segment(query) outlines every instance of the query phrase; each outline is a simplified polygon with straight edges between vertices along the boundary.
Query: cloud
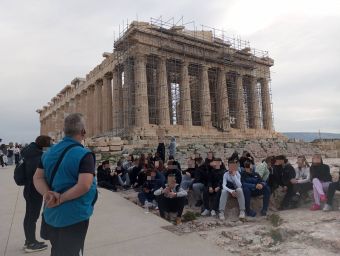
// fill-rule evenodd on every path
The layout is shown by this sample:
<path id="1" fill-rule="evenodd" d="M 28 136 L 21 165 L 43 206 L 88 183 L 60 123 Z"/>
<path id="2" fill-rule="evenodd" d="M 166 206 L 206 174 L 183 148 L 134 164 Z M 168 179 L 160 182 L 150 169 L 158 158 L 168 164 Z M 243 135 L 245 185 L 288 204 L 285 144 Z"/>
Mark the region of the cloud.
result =
<path id="1" fill-rule="evenodd" d="M 340 23 L 340 13 L 337 1 L 329 1 L 327 5 L 313 1 L 274 1 L 263 0 L 255 1 L 201 1 L 161 2 L 153 0 L 135 1 L 99 1 L 95 2 L 87 0 L 61 1 L 10 1 L 6 0 L 1 2 L 0 15 L 0 88 L 1 92 L 0 107 L 1 111 L 0 136 L 7 141 L 31 141 L 39 132 L 39 120 L 35 110 L 45 104 L 58 92 L 76 76 L 84 76 L 102 60 L 101 53 L 112 50 L 114 37 L 118 36 L 122 23 L 136 19 L 149 21 L 150 17 L 158 17 L 162 14 L 164 20 L 174 17 L 177 22 L 183 14 L 185 21 L 196 21 L 189 25 L 199 28 L 201 24 L 225 29 L 232 34 L 240 34 L 257 48 L 269 50 L 276 63 L 272 70 L 272 86 L 274 106 L 275 126 L 278 131 L 314 131 L 321 128 L 325 131 L 339 132 L 340 122 L 337 112 L 339 108 L 339 89 L 340 83 L 338 72 L 340 61 L 340 32 L 338 28 Z"/>

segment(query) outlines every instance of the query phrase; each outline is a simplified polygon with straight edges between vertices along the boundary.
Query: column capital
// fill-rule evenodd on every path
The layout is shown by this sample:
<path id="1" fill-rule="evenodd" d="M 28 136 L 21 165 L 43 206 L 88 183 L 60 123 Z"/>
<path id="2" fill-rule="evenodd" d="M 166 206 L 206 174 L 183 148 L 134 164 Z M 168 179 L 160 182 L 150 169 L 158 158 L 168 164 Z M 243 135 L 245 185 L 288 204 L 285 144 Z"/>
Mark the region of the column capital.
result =
<path id="1" fill-rule="evenodd" d="M 103 78 L 110 80 L 114 77 L 113 76 L 112 72 L 109 72 L 105 74 Z"/>
<path id="2" fill-rule="evenodd" d="M 96 79 L 95 86 L 102 86 L 103 84 L 103 80 L 102 79 L 98 79 L 97 81 Z"/>

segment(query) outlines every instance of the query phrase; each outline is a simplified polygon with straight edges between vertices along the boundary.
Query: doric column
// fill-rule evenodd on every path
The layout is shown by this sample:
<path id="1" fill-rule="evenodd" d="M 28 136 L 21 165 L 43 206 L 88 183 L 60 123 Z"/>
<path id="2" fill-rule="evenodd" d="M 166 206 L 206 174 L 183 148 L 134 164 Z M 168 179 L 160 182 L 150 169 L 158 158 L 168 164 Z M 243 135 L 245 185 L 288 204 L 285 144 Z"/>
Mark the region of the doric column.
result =
<path id="1" fill-rule="evenodd" d="M 57 112 L 55 111 L 53 111 L 51 121 L 50 119 L 50 123 L 48 129 L 48 133 L 51 132 L 53 134 L 54 138 L 57 130 Z"/>
<path id="2" fill-rule="evenodd" d="M 147 89 L 146 65 L 146 59 L 145 55 L 137 54 L 135 58 L 134 68 L 135 68 L 134 72 L 135 78 L 135 99 L 136 111 L 135 116 L 136 120 L 135 125 L 138 127 L 142 127 L 147 124 L 149 124 L 148 98 Z"/>
<path id="3" fill-rule="evenodd" d="M 236 115 L 236 126 L 238 129 L 245 130 L 246 126 L 245 117 L 245 111 L 244 96 L 243 83 L 243 79 L 242 75 L 238 74 L 236 74 L 236 102 L 237 106 Z"/>
<path id="4" fill-rule="evenodd" d="M 262 99 L 262 103 L 263 123 L 263 128 L 267 130 L 271 130 L 273 129 L 272 120 L 272 114 L 271 103 L 269 85 L 268 80 L 267 78 L 263 78 L 262 80 L 261 78 L 261 87 Z"/>
<path id="5" fill-rule="evenodd" d="M 247 104 L 250 104 L 251 108 L 251 113 L 249 113 L 250 125 L 252 127 L 255 129 L 259 129 L 261 127 L 260 124 L 260 115 L 259 100 L 257 90 L 257 78 L 255 77 L 251 77 L 250 80 L 250 102 Z"/>
<path id="6" fill-rule="evenodd" d="M 159 113 L 159 125 L 163 125 L 165 126 L 170 125 L 169 106 L 169 99 L 168 90 L 167 75 L 166 62 L 166 58 L 162 56 L 159 60 L 159 83 L 158 81 L 159 87 L 159 95 L 158 99 Z"/>
<path id="7" fill-rule="evenodd" d="M 226 71 L 224 67 L 219 70 L 218 76 L 217 95 L 217 101 L 218 119 L 219 127 L 224 131 L 230 128 L 229 106 L 228 99 L 228 94 L 226 80 Z"/>
<path id="8" fill-rule="evenodd" d="M 212 126 L 211 117 L 211 105 L 210 92 L 208 74 L 208 66 L 204 65 L 202 65 L 201 74 L 201 88 L 202 92 L 201 99 L 202 122 L 202 126 L 206 127 L 210 127 Z"/>
<path id="9" fill-rule="evenodd" d="M 121 79 L 119 78 L 120 72 L 119 73 L 117 69 L 114 69 L 112 73 L 112 120 L 112 128 L 115 129 L 119 128 L 121 124 L 122 120 L 119 117 L 121 116 L 123 109 L 120 108 L 122 98 L 120 97 L 121 83 Z"/>
<path id="10" fill-rule="evenodd" d="M 87 110 L 87 92 L 86 90 L 82 90 L 81 95 L 81 113 L 85 116 L 86 116 Z"/>
<path id="11" fill-rule="evenodd" d="M 132 123 L 135 124 L 135 116 L 132 115 L 132 113 L 135 113 L 135 103 L 131 101 L 135 98 L 134 92 L 132 89 L 134 88 L 133 79 L 133 71 L 131 61 L 129 59 L 124 62 L 124 84 L 121 90 L 119 91 L 120 95 L 120 106 L 122 110 L 122 124 L 121 122 L 120 128 L 128 128 Z"/>
<path id="12" fill-rule="evenodd" d="M 95 117 L 93 121 L 94 123 L 94 134 L 92 135 L 96 136 L 99 135 L 102 131 L 102 111 L 101 107 L 102 95 L 102 89 L 103 81 L 101 80 L 97 80 L 95 84 L 94 96 L 95 102 L 94 100 Z"/>
<path id="13" fill-rule="evenodd" d="M 75 113 L 75 99 L 73 98 L 71 98 L 69 102 L 69 109 L 70 113 Z"/>
<path id="14" fill-rule="evenodd" d="M 80 94 L 77 94 L 75 97 L 75 112 L 78 113 L 80 112 L 80 107 L 81 109 L 80 104 Z"/>
<path id="15" fill-rule="evenodd" d="M 95 121 L 94 116 L 95 112 L 94 105 L 94 87 L 95 86 L 91 85 L 87 88 L 87 91 L 86 101 L 87 107 L 86 121 L 87 129 L 87 135 L 88 137 L 92 137 L 94 134 L 94 123 Z"/>
<path id="16" fill-rule="evenodd" d="M 182 110 L 181 116 L 183 124 L 183 126 L 187 127 L 192 126 L 192 120 L 191 101 L 190 90 L 189 75 L 188 70 L 189 64 L 187 60 L 184 60 L 181 67 L 181 73 L 180 94 L 180 98 L 181 112 Z"/>
<path id="17" fill-rule="evenodd" d="M 112 74 L 108 74 L 104 76 L 103 81 L 103 86 L 102 91 L 103 95 L 102 96 L 102 104 L 103 118 L 102 123 L 103 127 L 102 128 L 103 132 L 111 131 L 112 127 L 112 85 L 111 87 Z"/>

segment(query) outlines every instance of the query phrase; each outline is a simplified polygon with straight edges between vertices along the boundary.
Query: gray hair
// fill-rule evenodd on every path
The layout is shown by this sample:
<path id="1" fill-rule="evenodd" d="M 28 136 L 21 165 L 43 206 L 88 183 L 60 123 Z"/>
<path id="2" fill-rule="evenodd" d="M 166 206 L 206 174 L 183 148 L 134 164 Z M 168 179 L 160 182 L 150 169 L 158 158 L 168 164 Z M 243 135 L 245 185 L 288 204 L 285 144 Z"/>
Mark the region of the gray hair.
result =
<path id="1" fill-rule="evenodd" d="M 64 123 L 64 130 L 65 136 L 69 136 L 71 137 L 77 135 L 79 135 L 85 128 L 85 122 L 83 114 L 79 113 L 71 113 L 65 118 Z"/>

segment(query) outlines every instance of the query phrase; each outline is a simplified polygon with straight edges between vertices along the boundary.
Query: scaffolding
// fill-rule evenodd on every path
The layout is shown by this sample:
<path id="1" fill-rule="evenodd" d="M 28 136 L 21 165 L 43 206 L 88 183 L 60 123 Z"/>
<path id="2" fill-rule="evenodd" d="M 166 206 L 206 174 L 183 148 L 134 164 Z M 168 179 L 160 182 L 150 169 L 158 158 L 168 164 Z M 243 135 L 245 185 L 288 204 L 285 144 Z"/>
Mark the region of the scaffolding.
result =
<path id="1" fill-rule="evenodd" d="M 173 18 L 166 20 L 160 18 L 151 18 L 149 22 L 131 21 L 124 21 L 122 26 L 119 26 L 118 37 L 114 39 L 113 52 L 108 54 L 107 58 L 88 75 L 84 86 L 89 86 L 90 78 L 96 82 L 96 74 L 101 75 L 105 65 L 113 63 L 114 68 L 110 82 L 112 105 L 112 123 L 106 131 L 103 125 L 97 132 L 91 131 L 89 136 L 94 137 L 106 135 L 128 138 L 133 133 L 131 129 L 145 123 L 155 127 L 163 127 L 164 116 L 170 126 L 177 126 L 208 127 L 220 132 L 227 132 L 231 129 L 238 129 L 242 131 L 252 129 L 260 132 L 265 129 L 273 129 L 272 124 L 273 116 L 272 109 L 270 68 L 273 64 L 273 60 L 269 58 L 268 52 L 256 49 L 250 47 L 250 43 L 238 37 L 231 37 L 223 30 L 197 24 L 193 21 L 185 22 L 182 16 L 178 21 Z M 90 110 L 85 113 L 89 119 L 96 115 L 99 119 L 107 118 L 100 113 L 92 114 Z M 98 97 L 93 100 L 96 105 L 102 104 Z M 100 93 L 103 100 L 107 91 Z M 94 108 L 93 112 L 98 112 L 100 108 Z M 227 101 L 226 105 L 220 104 Z"/>

